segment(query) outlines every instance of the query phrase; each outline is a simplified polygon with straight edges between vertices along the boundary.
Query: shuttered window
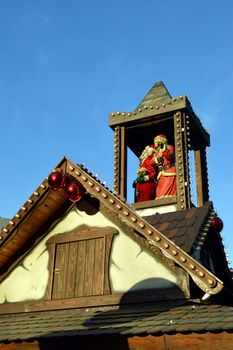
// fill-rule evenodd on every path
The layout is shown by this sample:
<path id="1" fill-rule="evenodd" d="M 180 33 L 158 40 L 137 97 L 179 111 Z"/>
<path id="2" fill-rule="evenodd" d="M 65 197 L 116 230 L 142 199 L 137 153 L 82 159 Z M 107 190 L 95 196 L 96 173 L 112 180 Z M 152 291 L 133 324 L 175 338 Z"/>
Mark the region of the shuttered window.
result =
<path id="1" fill-rule="evenodd" d="M 75 298 L 77 297 L 101 295 L 110 294 L 110 287 L 108 273 L 110 251 L 113 238 L 117 231 L 112 228 L 92 228 L 88 229 L 77 229 L 73 231 L 56 235 L 49 239 L 47 242 L 50 258 L 50 276 L 46 294 L 47 299 Z"/>

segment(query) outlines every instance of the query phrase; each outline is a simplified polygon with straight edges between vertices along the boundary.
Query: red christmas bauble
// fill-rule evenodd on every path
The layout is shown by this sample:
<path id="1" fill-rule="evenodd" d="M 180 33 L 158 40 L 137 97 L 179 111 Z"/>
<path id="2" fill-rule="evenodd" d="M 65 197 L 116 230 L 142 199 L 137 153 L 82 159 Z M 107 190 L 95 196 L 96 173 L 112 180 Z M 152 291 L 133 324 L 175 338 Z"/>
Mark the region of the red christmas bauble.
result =
<path id="1" fill-rule="evenodd" d="M 65 187 L 67 183 L 67 179 L 65 174 L 59 169 L 57 169 L 50 174 L 48 178 L 48 182 L 49 186 L 51 186 L 53 190 L 57 191 L 61 190 Z"/>
<path id="2" fill-rule="evenodd" d="M 218 233 L 222 231 L 224 224 L 223 226 L 223 221 L 217 216 L 216 216 L 212 219 L 211 224 L 211 231 L 214 233 Z"/>
<path id="3" fill-rule="evenodd" d="M 82 195 L 79 188 L 78 184 L 74 182 L 70 182 L 66 187 L 66 189 L 65 189 L 68 196 L 69 200 L 75 202 L 80 200 L 81 199 L 81 195 Z"/>

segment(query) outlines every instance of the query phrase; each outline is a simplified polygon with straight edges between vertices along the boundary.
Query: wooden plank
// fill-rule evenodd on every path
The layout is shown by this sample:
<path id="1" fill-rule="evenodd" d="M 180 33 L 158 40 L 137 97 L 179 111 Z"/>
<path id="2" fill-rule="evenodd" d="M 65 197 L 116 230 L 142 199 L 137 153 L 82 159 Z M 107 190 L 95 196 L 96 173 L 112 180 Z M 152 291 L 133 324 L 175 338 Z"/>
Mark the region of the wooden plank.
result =
<path id="1" fill-rule="evenodd" d="M 78 246 L 78 242 L 70 242 L 69 245 L 69 257 L 68 266 L 67 279 L 65 296 L 68 298 L 76 296 L 75 295 L 75 290 L 77 266 L 77 256 Z"/>
<path id="2" fill-rule="evenodd" d="M 53 272 L 53 279 L 52 298 L 54 299 L 58 299 L 61 293 L 61 280 L 60 276 L 61 272 L 61 261 L 62 251 L 62 247 L 59 243 L 57 246 L 56 244 L 55 258 L 54 271 L 51 271 L 52 274 Z"/>
<path id="3" fill-rule="evenodd" d="M 49 251 L 49 277 L 47 286 L 45 296 L 46 299 L 51 299 L 52 295 L 53 280 L 54 276 L 54 272 L 55 256 L 55 251 L 56 247 L 54 242 L 53 244 L 49 245 L 48 249 Z"/>
<path id="4" fill-rule="evenodd" d="M 47 197 L 45 200 L 38 205 L 37 210 L 42 211 L 40 212 L 47 214 L 48 216 L 48 213 L 52 213 L 56 212 L 56 210 L 62 206 L 65 201 L 59 200 L 61 201 L 57 201 Z"/>
<path id="5" fill-rule="evenodd" d="M 83 294 L 84 296 L 88 296 L 92 295 L 93 280 L 94 264 L 95 244 L 95 240 L 93 239 L 91 240 L 87 240 L 86 243 L 86 255 L 85 259 L 86 259 L 85 269 L 84 288 Z"/>
<path id="6" fill-rule="evenodd" d="M 194 350 L 198 349 L 205 350 L 232 350 L 233 346 L 233 334 L 224 332 L 216 333 L 210 333 L 206 332 L 201 334 L 195 333 L 187 334 L 183 334 L 165 335 L 166 349 L 173 350 Z"/>
<path id="7" fill-rule="evenodd" d="M 112 236 L 106 236 L 105 239 L 105 255 L 104 272 L 104 294 L 110 294 L 111 291 L 109 277 L 109 266 L 110 254 L 113 237 L 115 235 L 110 235 Z"/>
<path id="8" fill-rule="evenodd" d="M 103 294 L 104 288 L 104 274 L 105 254 L 105 249 L 104 238 L 97 238 L 95 241 L 95 251 L 93 279 L 93 295 L 99 295 Z"/>
<path id="9" fill-rule="evenodd" d="M 85 271 L 86 257 L 86 241 L 84 240 L 78 242 L 77 264 L 76 273 L 76 278 L 75 293 L 75 297 L 82 297 L 84 292 Z"/>
<path id="10" fill-rule="evenodd" d="M 58 298 L 64 298 L 66 297 L 66 293 L 67 279 L 69 271 L 68 268 L 69 268 L 68 264 L 69 260 L 69 243 L 64 243 L 66 244 L 61 244 L 62 251 L 60 265 L 60 275 L 59 273 L 60 278 L 59 289 L 58 288 L 59 292 Z"/>

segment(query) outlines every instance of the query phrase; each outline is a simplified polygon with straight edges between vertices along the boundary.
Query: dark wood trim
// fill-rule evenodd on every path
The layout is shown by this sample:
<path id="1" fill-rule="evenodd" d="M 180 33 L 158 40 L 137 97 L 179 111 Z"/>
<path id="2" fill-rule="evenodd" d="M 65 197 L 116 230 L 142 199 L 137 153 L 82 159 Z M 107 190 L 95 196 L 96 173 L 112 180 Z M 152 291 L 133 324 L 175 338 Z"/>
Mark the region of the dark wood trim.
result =
<path id="1" fill-rule="evenodd" d="M 124 126 L 117 126 L 114 130 L 114 191 L 118 194 L 122 196 L 124 198 L 126 197 L 127 177 L 127 154 L 126 135 L 126 131 Z"/>
<path id="2" fill-rule="evenodd" d="M 182 121 L 182 115 L 181 111 L 179 111 L 174 114 L 174 138 L 175 142 L 174 143 L 176 158 L 176 171 L 177 193 L 177 210 L 184 209 L 186 209 L 185 194 L 185 179 L 184 175 L 185 171 L 184 164 L 184 157 L 183 142 Z"/>
<path id="3" fill-rule="evenodd" d="M 117 229 L 116 229 L 112 227 L 107 227 L 101 228 L 97 227 L 85 228 L 80 228 L 78 227 L 73 230 L 69 232 L 66 232 L 52 236 L 46 243 L 48 245 L 52 243 L 67 243 L 73 241 L 85 240 L 102 237 L 104 236 L 117 234 L 118 233 Z"/>
<path id="4" fill-rule="evenodd" d="M 125 127 L 123 126 L 121 127 L 120 128 L 120 172 L 120 185 L 119 194 L 124 198 L 126 198 L 127 186 L 127 153 L 126 138 L 126 134 Z"/>
<path id="5" fill-rule="evenodd" d="M 135 203 L 132 203 L 132 207 L 135 209 L 144 209 L 153 207 L 166 206 L 164 205 L 176 204 L 177 202 L 177 198 L 176 196 L 172 196 L 172 197 L 156 199 L 154 200 L 147 201 Z"/>
<path id="6" fill-rule="evenodd" d="M 120 149 L 121 142 L 121 138 L 120 127 L 118 126 L 117 125 L 114 129 L 114 191 L 119 194 L 120 188 L 120 155 L 121 147 Z"/>
<path id="7" fill-rule="evenodd" d="M 195 150 L 194 153 L 195 160 L 196 180 L 197 200 L 197 204 L 199 207 L 204 205 L 205 202 L 209 200 L 208 181 L 207 161 L 206 158 L 206 149 L 204 145 L 203 147 L 198 150 Z"/>
<path id="8" fill-rule="evenodd" d="M 9 303 L 0 304 L 0 314 L 8 314 L 43 311 L 56 310 L 78 308 L 95 307 L 102 306 L 115 305 L 131 303 L 150 302 L 154 301 L 175 300 L 181 300 L 186 299 L 182 292 L 179 288 L 173 287 L 175 288 L 169 288 L 161 289 L 150 291 L 134 292 L 122 294 L 116 294 L 93 296 L 89 296 L 65 299 L 61 299 L 43 300 L 23 302 Z"/>
<path id="9" fill-rule="evenodd" d="M 190 208 L 191 206 L 191 197 L 190 178 L 190 173 L 189 154 L 189 146 L 191 142 L 190 129 L 188 125 L 187 124 L 187 120 L 189 119 L 189 115 L 188 117 L 184 111 L 182 116 L 183 120 L 183 146 L 184 167 L 185 173 L 184 172 L 185 179 L 185 193 L 186 199 L 185 197 L 186 204 L 186 208 Z"/>
<path id="10" fill-rule="evenodd" d="M 176 168 L 177 190 L 177 210 L 183 209 L 191 208 L 190 187 L 189 164 L 188 145 L 188 133 L 186 117 L 186 113 L 180 111 L 174 114 L 174 137 L 175 141 L 176 161 Z"/>

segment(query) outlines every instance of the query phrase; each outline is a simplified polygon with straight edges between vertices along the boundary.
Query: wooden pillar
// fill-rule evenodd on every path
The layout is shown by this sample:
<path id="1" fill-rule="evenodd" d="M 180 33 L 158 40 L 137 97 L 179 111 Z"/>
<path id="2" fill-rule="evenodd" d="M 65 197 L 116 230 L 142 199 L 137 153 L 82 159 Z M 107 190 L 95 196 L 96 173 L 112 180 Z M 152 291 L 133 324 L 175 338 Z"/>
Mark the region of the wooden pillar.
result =
<path id="1" fill-rule="evenodd" d="M 190 208 L 191 204 L 190 191 L 190 182 L 189 169 L 188 146 L 188 140 L 186 118 L 185 113 L 181 113 L 180 111 L 175 113 L 174 118 L 174 138 L 175 142 L 176 164 L 177 191 L 177 210 Z"/>
<path id="2" fill-rule="evenodd" d="M 114 130 L 114 192 L 124 198 L 126 198 L 127 186 L 127 156 L 126 135 L 126 131 L 124 126 L 117 126 Z"/>
<path id="3" fill-rule="evenodd" d="M 207 159 L 206 158 L 206 147 L 204 146 L 199 149 L 200 150 L 195 150 L 194 154 L 195 158 L 196 181 L 197 200 L 197 204 L 199 207 L 204 205 L 205 202 L 209 200 L 208 179 Z"/>

